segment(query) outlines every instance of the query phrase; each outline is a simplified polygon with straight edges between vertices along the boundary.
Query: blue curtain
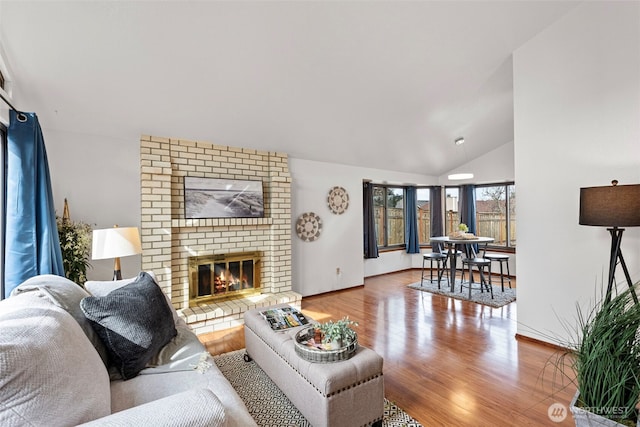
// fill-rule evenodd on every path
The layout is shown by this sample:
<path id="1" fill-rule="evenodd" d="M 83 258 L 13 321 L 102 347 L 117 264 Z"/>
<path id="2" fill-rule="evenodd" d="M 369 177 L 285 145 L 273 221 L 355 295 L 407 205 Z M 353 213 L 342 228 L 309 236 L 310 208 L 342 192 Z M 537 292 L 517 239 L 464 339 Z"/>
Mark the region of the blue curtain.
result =
<path id="1" fill-rule="evenodd" d="M 41 129 L 35 113 L 18 113 L 10 111 L 10 123 L 7 133 L 7 155 L 5 167 L 6 178 L 5 247 L 5 278 L 4 297 L 8 297 L 12 290 L 26 279 L 41 274 L 53 274 L 65 277 L 59 241 L 46 152 Z"/>
<path id="2" fill-rule="evenodd" d="M 442 195 L 442 187 L 438 186 L 430 188 L 430 211 L 431 237 L 440 236 L 444 236 Z M 432 251 L 440 253 L 443 251 L 443 243 L 434 243 L 432 246 Z"/>
<path id="3" fill-rule="evenodd" d="M 375 224 L 375 213 L 373 203 L 373 184 L 364 181 L 363 186 L 363 217 L 364 229 L 363 233 L 364 243 L 364 258 L 366 259 L 379 257 L 376 235 Z"/>
<path id="4" fill-rule="evenodd" d="M 417 191 L 416 187 L 406 187 L 405 228 L 406 252 L 411 254 L 416 253 L 420 253 L 417 212 Z"/>
<path id="5" fill-rule="evenodd" d="M 469 233 L 476 234 L 476 230 L 477 226 L 476 221 L 476 210 L 475 187 L 474 185 L 464 185 L 460 187 L 460 213 L 461 223 L 467 224 Z M 478 244 L 471 245 L 477 254 L 478 248 Z"/>

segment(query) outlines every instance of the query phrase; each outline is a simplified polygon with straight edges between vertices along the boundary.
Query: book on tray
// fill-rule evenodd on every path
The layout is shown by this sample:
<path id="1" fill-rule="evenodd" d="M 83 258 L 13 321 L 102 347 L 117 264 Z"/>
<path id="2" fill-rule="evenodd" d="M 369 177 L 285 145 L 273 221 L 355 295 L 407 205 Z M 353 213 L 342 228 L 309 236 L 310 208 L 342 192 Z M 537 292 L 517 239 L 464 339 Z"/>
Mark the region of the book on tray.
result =
<path id="1" fill-rule="evenodd" d="M 260 313 L 269 324 L 273 330 L 278 331 L 309 324 L 309 320 L 299 311 L 292 307 L 285 307 L 266 310 Z"/>

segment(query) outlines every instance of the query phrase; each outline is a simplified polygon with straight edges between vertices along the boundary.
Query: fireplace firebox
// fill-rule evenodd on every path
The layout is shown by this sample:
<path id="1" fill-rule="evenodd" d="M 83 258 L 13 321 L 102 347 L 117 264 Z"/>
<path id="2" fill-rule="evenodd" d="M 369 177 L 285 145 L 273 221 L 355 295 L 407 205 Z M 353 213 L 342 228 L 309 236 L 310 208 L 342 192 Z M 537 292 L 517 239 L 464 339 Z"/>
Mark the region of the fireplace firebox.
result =
<path id="1" fill-rule="evenodd" d="M 247 296 L 260 293 L 260 254 L 255 252 L 212 255 L 189 257 L 190 306 L 194 306 L 200 303 Z"/>

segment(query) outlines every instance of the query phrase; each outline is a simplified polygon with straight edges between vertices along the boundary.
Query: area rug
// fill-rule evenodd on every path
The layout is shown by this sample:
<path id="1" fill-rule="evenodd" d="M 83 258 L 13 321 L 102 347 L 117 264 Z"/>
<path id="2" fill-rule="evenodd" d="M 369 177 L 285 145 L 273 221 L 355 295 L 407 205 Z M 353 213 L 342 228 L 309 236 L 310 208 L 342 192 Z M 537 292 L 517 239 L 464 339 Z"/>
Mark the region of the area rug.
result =
<path id="1" fill-rule="evenodd" d="M 258 425 L 262 427 L 311 427 L 311 425 L 260 367 L 254 361 L 245 362 L 243 358 L 245 350 L 238 350 L 213 357 L 214 361 L 224 375 L 229 381 L 244 402 L 248 410 Z M 394 427 L 421 427 L 423 426 L 390 401 L 385 398 L 383 426 Z"/>
<path id="2" fill-rule="evenodd" d="M 426 279 L 422 285 L 422 287 L 420 282 L 413 283 L 408 286 L 409 288 L 422 291 L 447 296 L 455 299 L 464 300 L 497 308 L 510 303 L 516 300 L 516 289 L 509 288 L 505 283 L 505 289 L 503 293 L 500 285 L 493 285 L 493 293 L 494 297 L 492 300 L 489 291 L 481 292 L 479 288 L 472 290 L 471 300 L 469 296 L 468 288 L 465 287 L 463 291 L 460 291 L 460 281 L 456 280 L 455 291 L 451 292 L 449 284 L 445 281 L 441 283 L 441 289 L 438 289 L 437 282 L 432 283 Z"/>

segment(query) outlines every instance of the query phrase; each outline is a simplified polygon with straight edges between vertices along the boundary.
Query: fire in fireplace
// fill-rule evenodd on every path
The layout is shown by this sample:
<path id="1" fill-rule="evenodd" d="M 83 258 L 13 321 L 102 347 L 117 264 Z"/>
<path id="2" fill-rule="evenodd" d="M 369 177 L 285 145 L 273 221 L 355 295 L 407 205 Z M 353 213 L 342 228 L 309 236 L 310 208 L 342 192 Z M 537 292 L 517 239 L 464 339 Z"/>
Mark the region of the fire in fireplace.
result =
<path id="1" fill-rule="evenodd" d="M 251 294 L 259 293 L 260 283 L 260 257 L 257 252 L 189 257 L 190 304 L 192 305 L 208 301 L 244 296 Z"/>

